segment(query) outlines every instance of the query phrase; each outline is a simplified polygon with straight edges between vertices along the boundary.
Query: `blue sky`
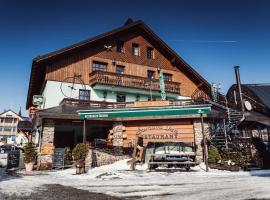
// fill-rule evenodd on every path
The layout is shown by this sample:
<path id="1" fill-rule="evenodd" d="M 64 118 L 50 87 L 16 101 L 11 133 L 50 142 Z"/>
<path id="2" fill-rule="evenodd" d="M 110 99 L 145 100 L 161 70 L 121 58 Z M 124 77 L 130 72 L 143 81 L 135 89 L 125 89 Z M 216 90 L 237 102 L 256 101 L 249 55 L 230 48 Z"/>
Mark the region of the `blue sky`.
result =
<path id="1" fill-rule="evenodd" d="M 269 83 L 270 65 L 270 1 L 264 0 L 226 0 L 222 1 L 196 0 L 153 0 L 143 1 L 113 0 L 83 1 L 79 0 L 73 1 L 55 1 L 49 0 L 38 1 L 2 0 L 0 4 L 0 66 L 1 70 L 0 79 L 0 112 L 5 108 L 11 108 L 17 112 L 21 106 L 24 112 L 32 59 L 38 55 L 41 55 L 94 36 L 121 26 L 129 16 L 135 20 L 141 19 L 197 71 L 210 82 L 220 82 L 222 86 L 222 92 L 225 93 L 231 84 L 235 83 L 233 65 L 241 65 L 241 78 L 243 83 Z"/>

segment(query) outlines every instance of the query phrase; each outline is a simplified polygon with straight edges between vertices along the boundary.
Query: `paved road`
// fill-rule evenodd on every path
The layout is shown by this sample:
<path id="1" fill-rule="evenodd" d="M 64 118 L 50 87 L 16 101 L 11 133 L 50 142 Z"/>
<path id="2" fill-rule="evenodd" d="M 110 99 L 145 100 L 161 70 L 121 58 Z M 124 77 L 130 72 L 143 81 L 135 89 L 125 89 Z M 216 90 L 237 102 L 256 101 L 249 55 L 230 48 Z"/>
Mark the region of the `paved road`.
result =
<path id="1" fill-rule="evenodd" d="M 165 171 L 151 172 L 143 170 L 138 170 L 135 172 L 127 170 L 110 170 L 101 168 L 96 170 L 91 170 L 90 173 L 82 175 L 74 175 L 74 169 L 48 172 L 35 172 L 36 174 L 29 175 L 9 176 L 2 177 L 2 182 L 0 179 L 0 195 L 2 191 L 2 199 L 6 199 L 10 200 L 17 199 L 39 199 L 43 200 L 56 199 L 62 200 L 69 199 L 90 199 L 97 200 L 103 199 L 114 200 L 121 199 L 160 200 L 194 200 L 198 199 L 209 200 L 221 200 L 234 199 L 232 200 L 270 199 L 270 171 L 260 172 L 234 172 L 236 173 L 213 171 L 208 173 L 195 171 L 187 172 L 183 171 L 169 172 Z M 3 196 L 3 193 L 10 194 L 15 193 L 13 196 Z M 28 196 L 23 198 L 26 193 Z"/>
<path id="2" fill-rule="evenodd" d="M 43 187 L 37 189 L 37 191 L 32 193 L 29 195 L 12 195 L 8 196 L 8 195 L 0 193 L 0 199 L 11 200 L 66 200 L 64 199 L 73 200 L 88 200 L 86 199 L 93 200 L 121 200 L 124 198 L 113 197 L 108 195 L 97 193 L 89 192 L 84 190 L 73 188 L 74 187 L 65 186 L 57 184 L 51 184 L 47 185 L 43 185 Z"/>

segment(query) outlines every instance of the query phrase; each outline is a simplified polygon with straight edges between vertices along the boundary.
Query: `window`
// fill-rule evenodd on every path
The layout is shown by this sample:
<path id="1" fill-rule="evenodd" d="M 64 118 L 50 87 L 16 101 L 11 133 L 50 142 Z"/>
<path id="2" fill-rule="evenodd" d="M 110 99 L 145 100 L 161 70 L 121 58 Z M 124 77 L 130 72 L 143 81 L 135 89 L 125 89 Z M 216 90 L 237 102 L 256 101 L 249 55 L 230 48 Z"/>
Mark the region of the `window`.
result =
<path id="1" fill-rule="evenodd" d="M 97 62 L 98 61 L 93 61 L 92 71 L 107 71 L 107 63 Z"/>
<path id="2" fill-rule="evenodd" d="M 124 53 L 124 42 L 122 41 L 117 41 L 116 44 L 117 52 Z"/>
<path id="3" fill-rule="evenodd" d="M 4 127 L 4 131 L 7 132 L 11 132 L 12 130 L 12 128 L 10 127 Z"/>
<path id="4" fill-rule="evenodd" d="M 149 96 L 148 97 L 148 101 L 156 101 L 156 97 L 155 97 L 151 96 L 153 97 Z"/>
<path id="5" fill-rule="evenodd" d="M 13 123 L 13 118 L 6 118 L 5 121 L 5 123 Z"/>
<path id="6" fill-rule="evenodd" d="M 124 95 L 118 94 L 116 97 L 116 101 L 119 102 L 126 102 L 126 96 Z"/>
<path id="7" fill-rule="evenodd" d="M 139 56 L 139 45 L 135 43 L 133 43 L 132 46 L 132 54 L 136 56 Z"/>
<path id="8" fill-rule="evenodd" d="M 147 58 L 150 59 L 154 59 L 154 49 L 151 47 L 147 47 Z"/>
<path id="9" fill-rule="evenodd" d="M 147 72 L 147 76 L 150 80 L 151 79 L 155 77 L 155 72 L 150 70 L 148 70 Z"/>
<path id="10" fill-rule="evenodd" d="M 125 67 L 120 65 L 117 65 L 116 68 L 116 73 L 123 74 L 124 74 L 124 71 Z"/>
<path id="11" fill-rule="evenodd" d="M 79 99 L 82 100 L 90 100 L 90 90 L 88 90 L 80 89 L 79 92 Z"/>
<path id="12" fill-rule="evenodd" d="M 172 81 L 172 74 L 170 74 L 164 73 L 163 75 L 164 81 Z"/>

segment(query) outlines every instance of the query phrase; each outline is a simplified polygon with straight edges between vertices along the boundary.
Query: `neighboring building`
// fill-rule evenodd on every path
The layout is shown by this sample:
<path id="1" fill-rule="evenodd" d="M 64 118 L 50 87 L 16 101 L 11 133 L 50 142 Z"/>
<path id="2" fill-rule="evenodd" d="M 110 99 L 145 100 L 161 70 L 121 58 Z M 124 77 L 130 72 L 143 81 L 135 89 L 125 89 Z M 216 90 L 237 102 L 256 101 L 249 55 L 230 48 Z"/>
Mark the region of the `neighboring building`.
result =
<path id="1" fill-rule="evenodd" d="M 0 114 L 0 141 L 3 143 L 13 144 L 16 143 L 17 126 L 19 122 L 24 120 L 23 117 L 13 111 L 9 109 Z"/>
<path id="2" fill-rule="evenodd" d="M 260 137 L 263 141 L 268 142 L 270 134 L 270 84 L 241 84 L 242 94 L 243 97 L 244 113 L 243 112 L 244 117 L 241 123 L 238 127 L 239 131 L 235 132 L 235 136 L 251 138 L 249 137 Z M 227 94 L 228 100 L 231 106 L 237 109 L 241 110 L 241 102 L 238 98 L 238 88 L 236 84 L 231 86 Z"/>
<path id="3" fill-rule="evenodd" d="M 238 84 L 232 85 L 229 89 L 226 96 L 229 104 L 231 108 L 237 110 L 241 117 L 239 121 L 231 133 L 232 142 L 236 145 L 246 148 L 246 153 L 254 157 L 255 155 L 254 148 L 257 148 L 258 152 L 265 145 L 265 152 L 260 154 L 270 155 L 269 147 L 270 131 L 270 84 L 241 84 L 239 72 L 239 68 L 236 68 L 236 74 L 238 74 L 239 80 Z M 270 159 L 268 164 L 262 161 L 259 164 L 257 160 L 256 162 L 257 165 L 270 167 Z M 257 139 L 257 143 L 264 144 L 260 147 L 256 146 L 254 139 Z M 261 157 L 264 155 L 260 155 Z"/>
<path id="4" fill-rule="evenodd" d="M 97 139 L 106 140 L 109 146 L 127 149 L 132 147 L 138 136 L 143 136 L 145 146 L 148 141 L 179 141 L 195 144 L 198 162 L 202 160 L 202 137 L 201 116 L 206 117 L 206 121 L 212 117 L 225 117 L 216 110 L 212 109 L 210 104 L 199 104 L 193 100 L 199 98 L 210 99 L 211 85 L 166 44 L 142 21 L 134 22 L 130 19 L 121 27 L 93 38 L 51 53 L 37 57 L 33 61 L 26 106 L 27 110 L 32 107 L 32 100 L 34 95 L 43 95 L 42 110 L 37 112 L 34 119 L 35 125 L 41 132 L 41 164 L 48 165 L 52 158 L 48 149 L 68 147 L 73 147 L 84 140 L 94 143 Z M 205 129 L 208 130 L 209 123 L 205 123 Z"/>

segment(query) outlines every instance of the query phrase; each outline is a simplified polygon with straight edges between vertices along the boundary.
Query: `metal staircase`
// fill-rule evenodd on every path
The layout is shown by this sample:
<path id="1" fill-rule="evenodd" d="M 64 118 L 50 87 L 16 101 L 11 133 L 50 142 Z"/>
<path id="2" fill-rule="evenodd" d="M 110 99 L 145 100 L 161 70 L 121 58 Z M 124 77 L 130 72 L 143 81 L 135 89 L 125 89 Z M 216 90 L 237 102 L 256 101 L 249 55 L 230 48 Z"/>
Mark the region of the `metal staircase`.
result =
<path id="1" fill-rule="evenodd" d="M 231 140 L 232 132 L 232 131 L 236 129 L 241 122 L 245 119 L 244 116 L 243 112 L 234 109 L 228 108 L 227 109 L 227 118 L 224 120 L 223 127 L 217 130 L 212 130 L 212 132 L 211 143 L 215 146 L 220 149 L 224 148 L 229 149 L 234 148 L 234 145 Z"/>
<path id="2" fill-rule="evenodd" d="M 226 114 L 226 116 L 223 122 L 212 122 L 214 123 L 218 123 L 223 124 L 217 128 L 211 130 L 210 132 L 212 133 L 210 138 L 210 142 L 215 146 L 218 148 L 225 148 L 229 149 L 234 147 L 234 145 L 231 140 L 231 136 L 233 136 L 233 129 L 234 131 L 243 120 L 244 122 L 244 114 L 243 112 L 229 107 L 226 97 L 226 95 L 222 94 L 219 91 L 217 101 L 215 101 L 211 100 L 211 90 L 207 89 L 209 90 L 204 91 L 202 88 L 202 84 L 200 84 L 197 88 L 192 95 L 192 99 L 200 103 L 207 103 L 220 109 L 225 110 Z"/>

